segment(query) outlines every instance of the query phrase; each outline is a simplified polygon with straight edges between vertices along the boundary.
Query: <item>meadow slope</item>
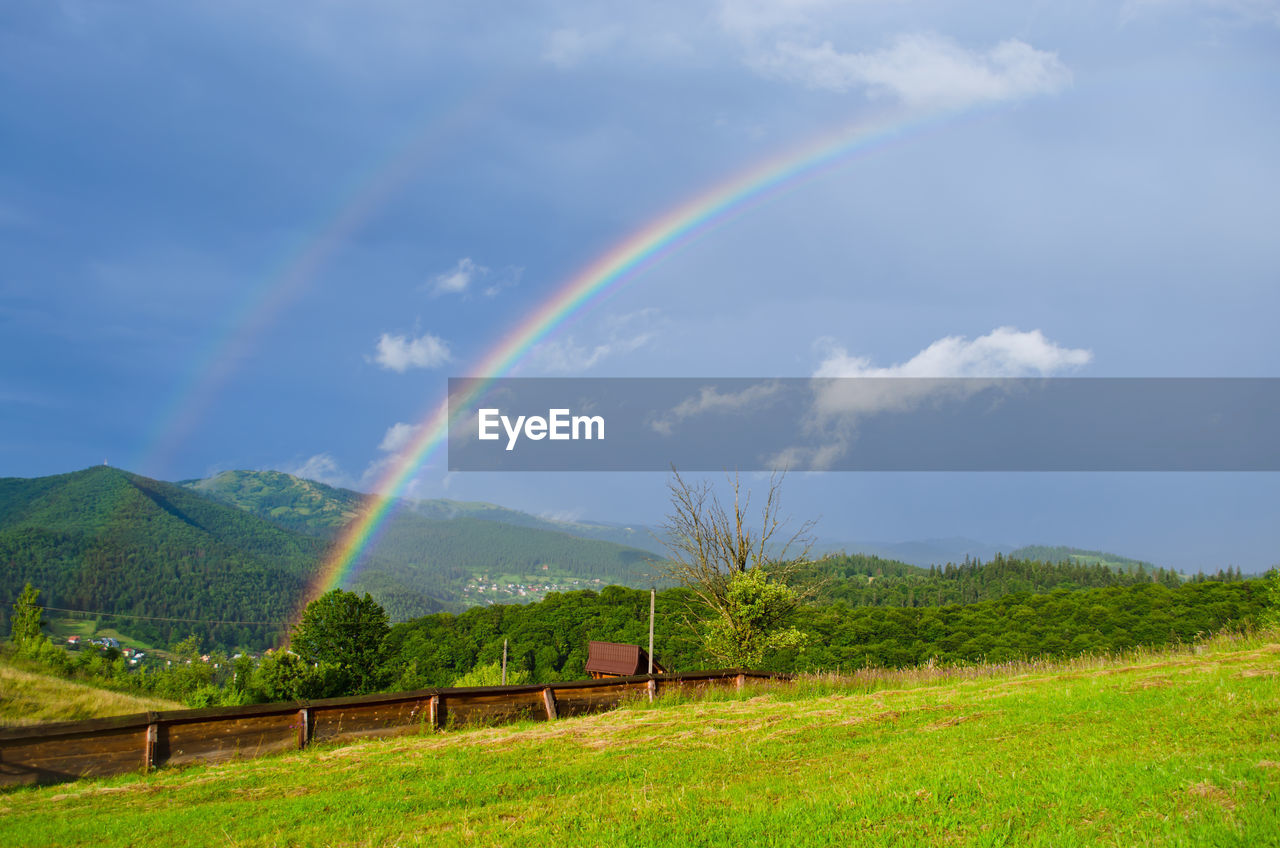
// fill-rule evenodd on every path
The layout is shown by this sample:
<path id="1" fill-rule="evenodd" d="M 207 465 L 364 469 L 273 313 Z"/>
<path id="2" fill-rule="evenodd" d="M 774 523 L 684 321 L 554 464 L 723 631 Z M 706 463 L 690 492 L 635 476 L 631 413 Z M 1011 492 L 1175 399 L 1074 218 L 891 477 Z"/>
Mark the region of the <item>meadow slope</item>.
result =
<path id="1" fill-rule="evenodd" d="M 183 709 L 182 704 L 159 698 L 144 697 L 112 691 L 16 667 L 0 661 L 0 727 L 11 727 L 39 723 L 89 719 L 156 710 Z"/>
<path id="2" fill-rule="evenodd" d="M 687 845 L 1271 845 L 1280 840 L 1280 631 L 1245 637 L 1219 637 L 1201 646 L 1052 664 L 863 673 L 854 677 L 814 679 L 700 701 L 662 701 L 577 719 L 365 742 L 248 761 L 0 794 L 0 843 L 78 845 L 414 845 L 424 844 Z"/>

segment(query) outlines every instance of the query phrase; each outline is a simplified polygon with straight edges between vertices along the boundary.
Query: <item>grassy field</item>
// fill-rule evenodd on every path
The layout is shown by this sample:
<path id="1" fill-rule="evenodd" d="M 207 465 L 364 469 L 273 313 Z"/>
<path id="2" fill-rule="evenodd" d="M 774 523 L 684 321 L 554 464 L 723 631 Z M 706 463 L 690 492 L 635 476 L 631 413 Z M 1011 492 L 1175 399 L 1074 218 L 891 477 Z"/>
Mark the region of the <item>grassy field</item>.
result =
<path id="1" fill-rule="evenodd" d="M 160 699 L 140 697 L 119 693 L 17 668 L 0 661 L 0 728 L 38 723 L 96 718 L 154 710 L 181 709 L 184 705 Z M 0 823 L 0 836 L 4 828 Z"/>
<path id="2" fill-rule="evenodd" d="M 1064 663 L 876 673 L 818 679 L 699 701 L 660 701 L 584 718 L 361 743 L 241 762 L 0 794 L 0 843 L 19 845 L 882 845 L 1280 845 L 1280 632 L 1260 636 L 1219 637 L 1200 647 Z"/>

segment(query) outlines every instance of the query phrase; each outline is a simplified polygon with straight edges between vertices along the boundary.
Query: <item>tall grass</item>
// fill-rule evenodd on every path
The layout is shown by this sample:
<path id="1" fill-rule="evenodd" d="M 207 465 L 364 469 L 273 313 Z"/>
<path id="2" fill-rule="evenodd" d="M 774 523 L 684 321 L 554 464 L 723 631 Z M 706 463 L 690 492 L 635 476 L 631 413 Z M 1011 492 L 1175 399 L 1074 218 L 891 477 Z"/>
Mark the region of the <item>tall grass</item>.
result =
<path id="1" fill-rule="evenodd" d="M 132 695 L 103 689 L 25 669 L 0 661 L 0 727 L 22 726 L 39 723 L 97 718 L 155 710 L 181 709 L 184 705 L 162 699 Z"/>

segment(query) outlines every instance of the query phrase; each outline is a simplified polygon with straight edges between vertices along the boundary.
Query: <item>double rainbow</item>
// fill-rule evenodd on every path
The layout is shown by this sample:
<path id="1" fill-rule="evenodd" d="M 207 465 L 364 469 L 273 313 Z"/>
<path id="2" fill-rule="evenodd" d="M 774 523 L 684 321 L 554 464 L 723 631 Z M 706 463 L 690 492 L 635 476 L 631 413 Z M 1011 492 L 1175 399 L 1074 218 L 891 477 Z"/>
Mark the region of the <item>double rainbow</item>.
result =
<path id="1" fill-rule="evenodd" d="M 760 163 L 674 207 L 618 243 L 556 290 L 470 369 L 476 376 L 454 400 L 460 410 L 477 400 L 496 379 L 508 373 L 517 362 L 552 331 L 604 292 L 626 284 L 660 259 L 720 225 L 780 194 L 848 161 L 852 156 L 881 146 L 914 131 L 938 124 L 953 113 L 936 113 L 926 116 L 897 116 L 892 119 L 856 125 Z M 340 585 L 349 575 L 389 515 L 397 497 L 403 492 L 421 466 L 437 452 L 447 437 L 450 404 L 446 398 L 417 427 L 411 443 L 397 454 L 377 483 L 361 514 L 344 529 L 312 584 L 303 604 Z"/>

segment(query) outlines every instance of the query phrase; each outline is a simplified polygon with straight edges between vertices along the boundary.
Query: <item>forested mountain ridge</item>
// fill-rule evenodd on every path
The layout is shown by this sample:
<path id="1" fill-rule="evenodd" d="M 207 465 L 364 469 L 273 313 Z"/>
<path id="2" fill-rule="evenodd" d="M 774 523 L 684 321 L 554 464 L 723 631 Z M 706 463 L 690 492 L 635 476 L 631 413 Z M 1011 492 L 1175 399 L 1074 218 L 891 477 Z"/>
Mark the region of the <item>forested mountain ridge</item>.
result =
<path id="1" fill-rule="evenodd" d="M 367 496 L 355 491 L 331 486 L 277 471 L 236 471 L 224 471 L 205 479 L 179 481 L 182 485 L 297 530 L 318 535 L 333 535 L 359 513 Z M 633 527 L 595 522 L 554 520 L 485 502 L 400 498 L 384 532 L 398 533 L 396 524 L 414 516 L 433 521 L 448 521 L 465 518 L 552 532 L 642 549 L 652 553 L 662 553 L 662 548 L 646 526 Z"/>
<path id="2" fill-rule="evenodd" d="M 210 499 L 186 488 L 102 466 L 71 473 L 36 479 L 0 478 L 0 598 L 14 598 L 28 580 L 42 591 L 41 602 L 47 606 L 112 614 L 112 623 L 148 642 L 168 644 L 196 631 L 208 644 L 262 648 L 278 642 L 326 554 L 327 540 L 291 531 L 247 512 Z M 375 576 L 370 586 L 406 618 L 442 609 L 442 603 L 401 582 Z M 8 604 L 0 612 L 6 632 Z M 156 619 L 193 619 L 197 621 L 162 621 Z"/>
<path id="3" fill-rule="evenodd" d="M 104 466 L 49 477 L 0 479 L 0 598 L 13 599 L 27 580 L 41 590 L 44 605 L 109 614 L 112 624 L 148 643 L 169 644 L 195 631 L 208 646 L 263 648 L 279 642 L 298 603 L 318 573 L 338 532 L 364 509 L 365 495 L 276 472 L 227 472 L 205 481 L 170 484 Z M 472 604 L 537 598 L 546 592 L 618 583 L 647 586 L 649 552 L 554 531 L 468 517 L 434 519 L 403 508 L 384 525 L 376 549 L 363 553 L 345 586 L 358 592 L 369 591 L 396 621 Z M 7 632 L 8 602 L 0 605 L 0 632 Z M 161 622 L 158 618 L 191 620 Z"/>
<path id="4" fill-rule="evenodd" d="M 330 536 L 358 515 L 366 498 L 361 493 L 328 485 L 277 471 L 225 471 L 208 478 L 181 481 L 177 484 L 206 496 L 270 520 L 282 526 L 311 535 Z"/>
<path id="5" fill-rule="evenodd" d="M 336 534 L 365 508 L 365 495 L 278 472 L 226 472 L 205 480 L 163 483 L 106 466 L 37 479 L 0 478 L 0 594 L 12 599 L 28 579 L 42 590 L 45 605 L 134 616 L 113 623 L 155 644 L 168 644 L 195 630 L 212 645 L 261 648 L 279 639 L 297 602 L 316 575 Z M 405 501 L 388 519 L 373 550 L 363 554 L 346 587 L 371 593 L 396 621 L 469 605 L 531 601 L 550 593 L 617 584 L 644 588 L 657 581 L 651 552 L 563 532 L 560 524 L 490 504 L 449 501 Z M 1175 588 L 1182 578 L 1137 560 L 1071 548 L 1023 548 L 1017 554 L 1042 553 L 1063 563 L 1010 556 L 926 568 L 866 554 L 835 554 L 817 561 L 809 574 L 820 586 L 817 604 L 856 607 L 922 607 L 983 602 L 1018 593 L 1128 587 L 1151 582 Z M 212 624 L 146 621 L 143 616 L 223 622 Z M 8 605 L 0 605 L 0 632 L 7 632 Z M 515 516 L 521 524 L 496 519 Z"/>
<path id="6" fill-rule="evenodd" d="M 923 568 L 900 562 L 859 554 L 841 554 L 824 558 L 816 563 L 813 578 L 826 578 L 820 589 L 819 600 L 829 603 L 839 601 L 854 606 L 920 607 L 980 602 L 1018 593 L 1042 593 L 1062 589 L 1073 590 L 1156 583 L 1173 588 L 1184 582 L 1177 573 L 1156 567 L 1119 570 L 1099 562 L 1045 561 L 997 554 L 989 563 L 973 560 Z"/>
<path id="7" fill-rule="evenodd" d="M 1136 571 L 1140 569 L 1149 572 L 1156 570 L 1157 566 L 1150 562 L 1103 551 L 1082 549 L 1069 546 L 1030 545 L 1017 548 L 1008 555 L 1013 558 L 1054 562 L 1067 562 L 1088 565 L 1098 564 L 1120 571 Z"/>
<path id="8" fill-rule="evenodd" d="M 379 532 L 372 560 L 361 562 L 356 571 L 365 580 L 384 575 L 450 602 L 479 603 L 541 596 L 549 585 L 555 590 L 613 583 L 637 586 L 650 584 L 652 552 L 570 532 L 564 528 L 608 528 L 604 525 L 553 522 L 490 504 L 453 501 L 402 501 L 394 506 Z M 182 485 L 286 527 L 330 539 L 364 508 L 365 495 L 272 471 L 228 471 L 204 480 L 184 481 Z"/>
<path id="9" fill-rule="evenodd" d="M 211 638 L 225 638 L 228 642 L 265 643 L 281 631 L 324 550 L 324 542 L 291 532 L 178 487 L 105 466 L 34 480 L 0 479 L 0 593 L 13 598 L 28 580 L 42 590 L 41 602 L 51 606 L 157 618 L 192 618 L 254 623 L 211 627 Z M 186 635 L 179 623 L 137 620 L 128 626 L 147 640 L 168 643 Z"/>

